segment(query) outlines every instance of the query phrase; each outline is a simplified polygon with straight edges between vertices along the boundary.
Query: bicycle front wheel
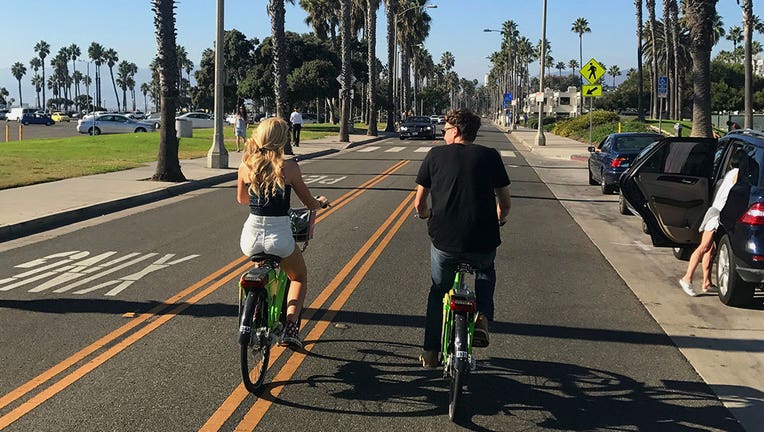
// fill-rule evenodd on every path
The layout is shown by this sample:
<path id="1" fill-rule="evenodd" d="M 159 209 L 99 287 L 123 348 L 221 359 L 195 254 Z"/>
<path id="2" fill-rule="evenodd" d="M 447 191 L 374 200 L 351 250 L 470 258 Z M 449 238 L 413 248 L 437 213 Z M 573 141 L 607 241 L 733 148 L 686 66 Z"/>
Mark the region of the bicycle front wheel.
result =
<path id="1" fill-rule="evenodd" d="M 241 343 L 241 369 L 243 382 L 247 390 L 252 393 L 256 393 L 262 386 L 269 362 L 270 348 L 271 347 L 267 330 L 268 319 L 267 321 L 268 308 L 264 292 L 250 292 L 245 300 L 244 313 L 252 313 L 253 318 L 251 328 L 252 334 L 249 343 Z"/>

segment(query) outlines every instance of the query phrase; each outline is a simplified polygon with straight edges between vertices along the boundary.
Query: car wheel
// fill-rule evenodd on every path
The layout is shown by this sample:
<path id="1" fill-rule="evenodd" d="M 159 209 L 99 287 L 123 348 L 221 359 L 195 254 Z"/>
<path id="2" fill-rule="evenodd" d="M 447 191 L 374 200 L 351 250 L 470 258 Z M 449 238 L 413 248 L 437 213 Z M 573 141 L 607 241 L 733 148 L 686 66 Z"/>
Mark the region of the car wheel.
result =
<path id="1" fill-rule="evenodd" d="M 148 131 L 144 128 L 140 127 L 135 130 L 135 133 L 144 133 Z"/>
<path id="2" fill-rule="evenodd" d="M 672 250 L 674 257 L 679 260 L 685 261 L 689 261 L 691 256 L 694 251 L 695 247 L 673 247 Z"/>
<path id="3" fill-rule="evenodd" d="M 599 183 L 594 179 L 592 175 L 591 168 L 589 167 L 587 168 L 588 172 L 589 185 L 598 185 Z"/>
<path id="4" fill-rule="evenodd" d="M 720 243 L 717 258 L 717 284 L 719 291 L 718 295 L 722 303 L 729 306 L 736 306 L 736 307 L 749 305 L 753 301 L 756 284 L 743 281 L 738 274 L 734 257 L 728 235 L 724 235 Z"/>
<path id="5" fill-rule="evenodd" d="M 22 125 L 29 125 L 29 122 L 27 121 L 23 121 L 22 123 L 21 121 Z"/>
<path id="6" fill-rule="evenodd" d="M 402 136 L 399 137 L 400 140 L 404 140 L 405 138 Z"/>
<path id="7" fill-rule="evenodd" d="M 622 193 L 619 193 L 619 213 L 623 215 L 630 215 L 632 214 L 628 208 L 627 202 Z"/>
<path id="8" fill-rule="evenodd" d="M 158 129 L 160 128 L 160 124 L 159 122 L 155 122 L 154 127 L 156 128 L 154 129 Z"/>
<path id="9" fill-rule="evenodd" d="M 91 135 L 100 135 L 101 133 L 100 129 L 96 127 L 92 127 L 88 130 L 88 134 Z"/>

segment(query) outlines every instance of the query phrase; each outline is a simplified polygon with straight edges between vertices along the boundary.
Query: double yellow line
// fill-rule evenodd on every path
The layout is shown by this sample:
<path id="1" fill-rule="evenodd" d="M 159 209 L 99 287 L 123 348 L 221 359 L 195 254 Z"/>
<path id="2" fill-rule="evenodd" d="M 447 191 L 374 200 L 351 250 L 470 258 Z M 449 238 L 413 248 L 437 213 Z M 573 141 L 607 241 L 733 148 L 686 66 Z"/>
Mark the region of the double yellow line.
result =
<path id="1" fill-rule="evenodd" d="M 189 307 L 203 299 L 250 267 L 247 257 L 241 257 L 231 262 L 203 279 L 172 296 L 159 305 L 133 319 L 128 323 L 118 328 L 0 398 L 0 410 L 41 385 L 51 380 L 66 370 L 91 356 L 108 345 L 113 344 L 110 348 L 98 355 L 52 384 L 0 418 L 0 430 L 5 428 L 98 367 L 162 325 Z M 407 164 L 408 159 L 396 163 L 375 177 L 337 199 L 329 209 L 321 211 L 316 219 L 318 223 L 345 205 Z M 312 318 L 313 312 L 309 311 L 305 315 L 304 322 Z M 328 298 L 327 287 L 319 297 Z M 146 325 L 128 335 L 132 331 L 145 322 Z M 181 304 L 178 304 L 187 296 L 191 296 Z M 272 353 L 273 362 L 280 352 L 274 358 Z"/>

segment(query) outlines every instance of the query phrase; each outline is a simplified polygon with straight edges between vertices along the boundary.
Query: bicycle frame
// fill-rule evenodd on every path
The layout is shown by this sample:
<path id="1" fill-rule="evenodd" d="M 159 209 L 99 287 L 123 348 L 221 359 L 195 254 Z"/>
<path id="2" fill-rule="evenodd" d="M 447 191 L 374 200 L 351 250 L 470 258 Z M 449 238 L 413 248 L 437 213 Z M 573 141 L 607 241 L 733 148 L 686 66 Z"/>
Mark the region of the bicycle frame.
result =
<path id="1" fill-rule="evenodd" d="M 282 325 L 282 311 L 286 294 L 288 279 L 286 273 L 282 271 L 276 262 L 269 260 L 258 261 L 259 266 L 254 268 L 243 274 L 239 282 L 239 314 L 246 298 L 253 290 L 264 290 L 268 307 L 267 328 L 271 345 L 276 340 L 271 336 L 278 334 Z M 240 343 L 249 343 L 248 337 L 251 338 L 251 328 L 244 321 L 247 317 L 242 315 L 242 322 L 240 328 Z"/>
<path id="2" fill-rule="evenodd" d="M 460 346 L 454 347 L 454 353 L 457 359 L 466 358 L 472 363 L 472 346 L 474 331 L 475 299 L 474 294 L 467 285 L 466 280 L 467 270 L 460 267 L 455 276 L 453 286 L 443 298 L 443 311 L 442 340 L 441 347 L 443 364 L 446 365 L 449 360 L 449 352 L 456 315 L 461 314 L 466 318 L 467 326 L 467 341 L 458 340 Z"/>

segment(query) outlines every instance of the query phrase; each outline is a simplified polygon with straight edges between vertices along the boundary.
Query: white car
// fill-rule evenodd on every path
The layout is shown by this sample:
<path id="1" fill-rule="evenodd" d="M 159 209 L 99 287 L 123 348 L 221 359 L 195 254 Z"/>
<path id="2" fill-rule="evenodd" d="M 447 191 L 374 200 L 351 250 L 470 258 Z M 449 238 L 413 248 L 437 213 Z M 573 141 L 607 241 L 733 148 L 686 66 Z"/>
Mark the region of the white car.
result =
<path id="1" fill-rule="evenodd" d="M 234 125 L 236 121 L 236 114 L 228 114 L 225 119 L 225 123 L 230 125 Z"/>
<path id="2" fill-rule="evenodd" d="M 77 128 L 77 132 L 92 135 L 97 135 L 113 133 L 130 133 L 153 132 L 155 129 L 152 123 L 139 122 L 121 114 L 104 114 L 87 117 L 78 121 Z"/>
<path id="3" fill-rule="evenodd" d="M 176 116 L 176 120 L 190 120 L 192 123 L 192 128 L 214 128 L 214 117 L 209 114 L 201 112 L 190 112 L 182 115 Z"/>

